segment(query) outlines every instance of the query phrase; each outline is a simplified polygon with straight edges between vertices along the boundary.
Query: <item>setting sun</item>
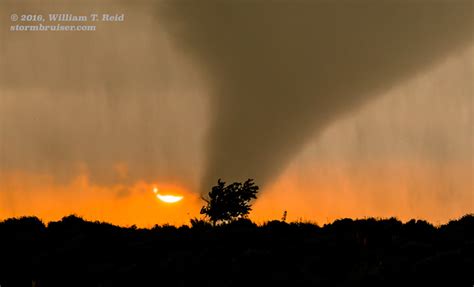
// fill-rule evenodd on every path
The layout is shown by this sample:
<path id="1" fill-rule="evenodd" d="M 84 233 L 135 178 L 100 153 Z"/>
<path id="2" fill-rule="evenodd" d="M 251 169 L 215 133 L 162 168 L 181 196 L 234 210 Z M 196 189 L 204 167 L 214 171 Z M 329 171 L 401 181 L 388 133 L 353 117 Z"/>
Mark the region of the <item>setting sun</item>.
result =
<path id="1" fill-rule="evenodd" d="M 164 202 L 169 203 L 175 203 L 181 201 L 183 198 L 183 196 L 165 195 L 157 194 L 157 198 Z"/>
<path id="2" fill-rule="evenodd" d="M 159 194 L 159 189 L 156 187 L 153 188 L 153 193 L 157 195 L 155 196 L 160 200 L 167 203 L 175 203 L 181 201 L 183 198 L 183 196 L 179 195 Z"/>

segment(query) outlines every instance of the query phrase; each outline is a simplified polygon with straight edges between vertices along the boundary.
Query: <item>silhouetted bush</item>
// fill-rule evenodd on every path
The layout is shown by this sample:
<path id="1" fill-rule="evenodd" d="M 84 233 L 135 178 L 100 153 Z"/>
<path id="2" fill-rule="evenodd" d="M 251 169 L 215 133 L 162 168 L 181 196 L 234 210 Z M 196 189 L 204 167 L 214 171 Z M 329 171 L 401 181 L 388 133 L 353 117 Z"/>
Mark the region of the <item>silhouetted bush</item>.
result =
<path id="1" fill-rule="evenodd" d="M 208 229 L 212 228 L 212 226 L 209 222 L 202 219 L 194 218 L 190 220 L 191 227 L 194 229 L 198 229 L 202 230 L 204 229 Z"/>

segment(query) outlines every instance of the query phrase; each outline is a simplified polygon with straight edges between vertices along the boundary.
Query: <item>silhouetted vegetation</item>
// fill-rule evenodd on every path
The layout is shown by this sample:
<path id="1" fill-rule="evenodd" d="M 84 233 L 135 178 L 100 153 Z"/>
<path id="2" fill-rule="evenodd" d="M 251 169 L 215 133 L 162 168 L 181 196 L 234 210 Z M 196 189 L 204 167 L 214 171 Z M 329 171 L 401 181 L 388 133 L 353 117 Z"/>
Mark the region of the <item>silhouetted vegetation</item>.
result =
<path id="1" fill-rule="evenodd" d="M 201 214 L 203 214 L 215 225 L 218 221 L 223 223 L 232 221 L 246 217 L 251 210 L 251 206 L 250 201 L 257 198 L 256 197 L 259 187 L 254 183 L 252 179 L 249 179 L 243 183 L 237 182 L 228 185 L 219 178 L 217 185 L 212 188 L 208 195 L 208 198 L 202 198 L 207 204 L 201 208 Z"/>
<path id="2" fill-rule="evenodd" d="M 474 265 L 474 215 L 468 215 L 437 228 L 424 220 L 412 220 L 404 224 L 395 218 L 377 220 L 372 218 L 359 220 L 343 219 L 321 226 L 305 222 L 291 223 L 275 220 L 259 226 L 244 217 L 215 227 L 205 220 L 193 219 L 190 226 L 157 225 L 150 229 L 141 229 L 133 226 L 126 228 L 100 222 L 88 222 L 76 216 L 64 217 L 61 221 L 44 224 L 35 217 L 8 219 L 0 223 L 0 283 L 1 287 L 20 286 L 92 286 L 278 286 L 371 286 L 472 286 Z"/>

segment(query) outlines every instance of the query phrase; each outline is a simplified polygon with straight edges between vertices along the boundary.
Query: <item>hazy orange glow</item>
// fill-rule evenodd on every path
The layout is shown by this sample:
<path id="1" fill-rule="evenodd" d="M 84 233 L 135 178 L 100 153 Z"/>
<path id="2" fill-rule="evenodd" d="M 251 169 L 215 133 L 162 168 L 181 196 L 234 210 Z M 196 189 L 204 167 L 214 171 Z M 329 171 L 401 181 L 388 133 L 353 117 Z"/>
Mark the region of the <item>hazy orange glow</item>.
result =
<path id="1" fill-rule="evenodd" d="M 189 223 L 190 218 L 199 215 L 200 205 L 199 196 L 176 184 L 168 183 L 159 183 L 161 190 L 182 195 L 183 199 L 171 205 L 157 199 L 155 194 L 150 192 L 158 183 L 138 182 L 129 187 L 119 185 L 113 186 L 99 186 L 91 184 L 87 176 L 83 175 L 78 176 L 70 183 L 64 184 L 56 183 L 50 175 L 34 175 L 17 172 L 15 173 L 3 174 L 0 178 L 0 197 L 0 219 L 16 216 L 33 215 L 40 217 L 45 221 L 58 220 L 69 214 L 76 214 L 90 220 L 95 220 L 111 222 L 115 224 L 126 226 L 134 224 L 148 227 L 158 224 L 180 224 Z"/>
<path id="2" fill-rule="evenodd" d="M 269 220 L 280 219 L 284 211 L 288 211 L 288 220 L 306 220 L 323 224 L 342 217 L 388 217 L 395 216 L 403 220 L 414 218 L 421 218 L 440 224 L 474 210 L 471 175 L 470 167 L 459 164 L 446 165 L 442 170 L 425 165 L 409 163 L 396 163 L 380 167 L 375 164 L 347 172 L 341 165 L 312 167 L 303 169 L 292 166 L 275 182 L 263 189 L 254 205 L 250 218 L 259 223 Z M 199 212 L 203 203 L 199 195 L 175 183 L 152 183 L 138 182 L 128 187 L 119 185 L 106 187 L 93 185 L 85 175 L 78 176 L 71 182 L 66 184 L 55 182 L 51 176 L 29 174 L 17 172 L 0 175 L 0 219 L 17 216 L 36 215 L 45 221 L 58 220 L 69 214 L 76 214 L 90 220 L 106 221 L 125 226 L 135 225 L 146 227 L 167 223 L 176 225 L 189 224 L 190 218 L 201 217 Z M 183 199 L 173 204 L 162 202 L 155 197 L 158 192 L 168 195 L 182 195 Z M 444 179 L 437 177 L 441 173 L 445 174 Z M 449 180 L 451 174 L 454 180 Z"/>
<path id="3" fill-rule="evenodd" d="M 469 162 L 458 163 L 447 163 L 441 166 L 435 166 L 429 163 L 397 162 L 388 163 L 366 163 L 362 166 L 349 167 L 336 163 L 329 166 L 312 166 L 304 169 L 293 166 L 263 193 L 254 205 L 253 218 L 259 221 L 271 219 L 280 219 L 284 211 L 288 212 L 288 221 L 305 220 L 324 224 L 343 217 L 359 218 L 370 217 L 390 217 L 394 216 L 402 220 L 408 220 L 412 218 L 424 219 L 436 224 L 442 224 L 466 214 L 474 212 L 474 203 L 472 170 Z"/>

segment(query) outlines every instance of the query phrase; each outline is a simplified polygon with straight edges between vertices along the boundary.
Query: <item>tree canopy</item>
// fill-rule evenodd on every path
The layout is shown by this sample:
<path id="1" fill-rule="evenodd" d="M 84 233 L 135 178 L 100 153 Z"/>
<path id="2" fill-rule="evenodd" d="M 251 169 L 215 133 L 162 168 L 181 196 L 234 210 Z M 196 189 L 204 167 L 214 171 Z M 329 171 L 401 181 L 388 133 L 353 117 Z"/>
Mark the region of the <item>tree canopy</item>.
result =
<path id="1" fill-rule="evenodd" d="M 251 203 L 252 199 L 257 199 L 256 195 L 259 188 L 253 181 L 253 179 L 247 179 L 244 183 L 236 182 L 228 185 L 219 178 L 217 185 L 213 186 L 207 197 L 202 199 L 207 203 L 202 208 L 200 213 L 206 215 L 214 225 L 218 222 L 227 222 L 246 217 L 251 210 Z"/>

